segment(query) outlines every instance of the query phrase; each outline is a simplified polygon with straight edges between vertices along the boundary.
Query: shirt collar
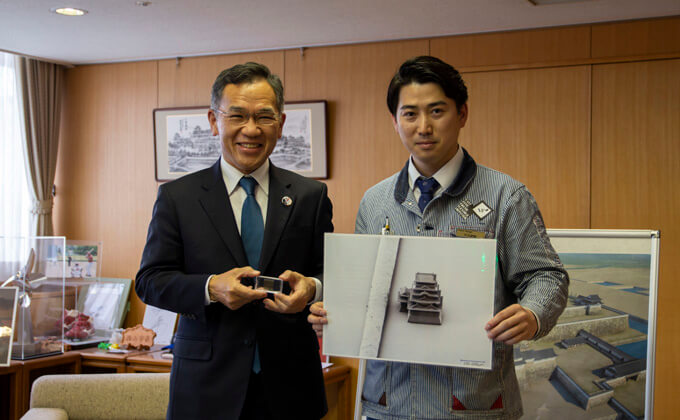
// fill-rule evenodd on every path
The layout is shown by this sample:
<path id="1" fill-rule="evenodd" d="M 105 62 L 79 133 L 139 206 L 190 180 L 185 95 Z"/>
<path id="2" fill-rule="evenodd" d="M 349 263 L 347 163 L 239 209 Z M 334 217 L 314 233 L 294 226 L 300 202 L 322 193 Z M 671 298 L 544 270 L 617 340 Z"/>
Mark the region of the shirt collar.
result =
<path id="1" fill-rule="evenodd" d="M 436 172 L 432 177 L 436 179 L 440 186 L 441 186 L 445 189 L 452 184 L 462 165 L 464 155 L 462 147 L 459 146 L 455 155 Z M 412 191 L 415 187 L 415 181 L 422 175 L 415 166 L 413 162 L 413 157 L 411 156 L 408 163 L 408 173 L 409 187 Z"/>
<path id="2" fill-rule="evenodd" d="M 220 162 L 220 166 L 228 194 L 231 195 L 237 187 L 240 180 L 245 175 L 241 171 L 234 167 L 223 158 L 225 157 L 221 157 Z M 269 175 L 269 169 L 270 165 L 268 158 L 261 166 L 248 175 L 255 179 L 265 195 L 268 195 Z"/>

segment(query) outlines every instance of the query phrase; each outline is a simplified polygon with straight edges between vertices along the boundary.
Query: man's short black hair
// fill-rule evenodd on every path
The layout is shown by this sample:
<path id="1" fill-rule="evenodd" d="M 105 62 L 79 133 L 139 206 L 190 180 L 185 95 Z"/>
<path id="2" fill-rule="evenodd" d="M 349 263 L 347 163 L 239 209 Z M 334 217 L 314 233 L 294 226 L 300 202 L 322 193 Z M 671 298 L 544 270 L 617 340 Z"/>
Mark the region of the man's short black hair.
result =
<path id="1" fill-rule="evenodd" d="M 278 112 L 282 112 L 284 104 L 283 90 L 283 86 L 279 77 L 271 73 L 269 69 L 265 65 L 253 62 L 248 62 L 244 64 L 239 64 L 224 70 L 217 77 L 212 87 L 211 94 L 211 107 L 217 110 L 221 102 L 223 91 L 226 85 L 231 84 L 252 83 L 262 79 L 267 81 L 274 91 L 276 98 L 276 106 Z"/>
<path id="2" fill-rule="evenodd" d="M 467 88 L 459 72 L 452 66 L 435 57 L 429 56 L 420 56 L 410 59 L 403 63 L 392 79 L 388 88 L 387 99 L 387 105 L 391 114 L 396 117 L 400 91 L 403 86 L 414 83 L 422 84 L 429 83 L 434 83 L 440 86 L 444 92 L 446 96 L 454 101 L 458 109 L 467 102 L 468 97 Z"/>

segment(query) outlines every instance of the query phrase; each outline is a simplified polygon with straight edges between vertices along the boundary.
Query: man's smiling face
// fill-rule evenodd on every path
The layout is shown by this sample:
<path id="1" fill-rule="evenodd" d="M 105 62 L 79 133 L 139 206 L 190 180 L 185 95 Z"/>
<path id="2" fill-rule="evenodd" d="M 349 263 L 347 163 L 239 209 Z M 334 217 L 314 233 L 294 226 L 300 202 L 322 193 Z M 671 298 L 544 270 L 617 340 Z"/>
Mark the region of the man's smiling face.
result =
<path id="1" fill-rule="evenodd" d="M 458 149 L 458 138 L 460 130 L 466 123 L 468 111 L 466 103 L 458 107 L 454 100 L 446 96 L 441 87 L 435 83 L 412 83 L 402 87 L 399 93 L 399 100 L 395 116 L 392 117 L 393 124 L 404 145 L 411 154 L 416 167 L 422 175 L 430 177 L 455 155 Z"/>
<path id="2" fill-rule="evenodd" d="M 266 80 L 262 79 L 251 83 L 233 84 L 226 85 L 223 91 L 219 109 L 209 111 L 208 116 L 211 126 L 212 134 L 220 136 L 223 159 L 246 175 L 251 173 L 263 164 L 275 148 L 277 140 L 281 137 L 285 116 L 276 106 L 276 96 L 273 89 Z"/>

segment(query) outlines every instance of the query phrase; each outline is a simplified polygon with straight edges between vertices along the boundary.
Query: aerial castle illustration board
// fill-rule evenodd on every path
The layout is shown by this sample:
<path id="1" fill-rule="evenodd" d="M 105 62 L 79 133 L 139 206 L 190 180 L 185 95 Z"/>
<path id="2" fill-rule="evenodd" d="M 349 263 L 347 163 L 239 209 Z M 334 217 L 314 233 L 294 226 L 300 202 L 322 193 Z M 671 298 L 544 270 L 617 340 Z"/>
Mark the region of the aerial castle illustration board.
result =
<path id="1" fill-rule="evenodd" d="M 516 372 L 521 385 L 525 419 L 546 418 L 595 419 L 632 419 L 651 418 L 653 381 L 658 253 L 658 234 L 654 231 L 548 230 L 551 240 L 570 276 L 569 299 L 568 305 L 549 335 L 537 341 L 528 341 L 514 347 Z"/>

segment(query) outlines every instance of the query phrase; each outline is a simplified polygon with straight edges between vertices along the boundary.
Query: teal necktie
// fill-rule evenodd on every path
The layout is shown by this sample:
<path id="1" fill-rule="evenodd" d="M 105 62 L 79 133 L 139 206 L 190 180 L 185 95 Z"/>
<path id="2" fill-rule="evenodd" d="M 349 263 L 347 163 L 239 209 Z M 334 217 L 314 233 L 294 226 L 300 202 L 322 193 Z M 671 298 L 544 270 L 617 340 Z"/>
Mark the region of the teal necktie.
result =
<path id="1" fill-rule="evenodd" d="M 242 177 L 238 183 L 246 191 L 247 196 L 243 204 L 241 218 L 241 238 L 249 265 L 254 269 L 258 269 L 259 262 L 263 240 L 264 226 L 261 210 L 255 198 L 254 192 L 258 182 L 253 177 Z"/>
<path id="2" fill-rule="evenodd" d="M 242 177 L 238 184 L 243 188 L 247 195 L 242 207 L 241 222 L 241 238 L 249 265 L 253 268 L 258 269 L 263 239 L 264 225 L 260 207 L 255 198 L 254 192 L 258 182 L 253 177 Z M 256 340 L 255 354 L 252 367 L 253 372 L 257 374 L 261 369 L 259 357 L 259 351 Z"/>

